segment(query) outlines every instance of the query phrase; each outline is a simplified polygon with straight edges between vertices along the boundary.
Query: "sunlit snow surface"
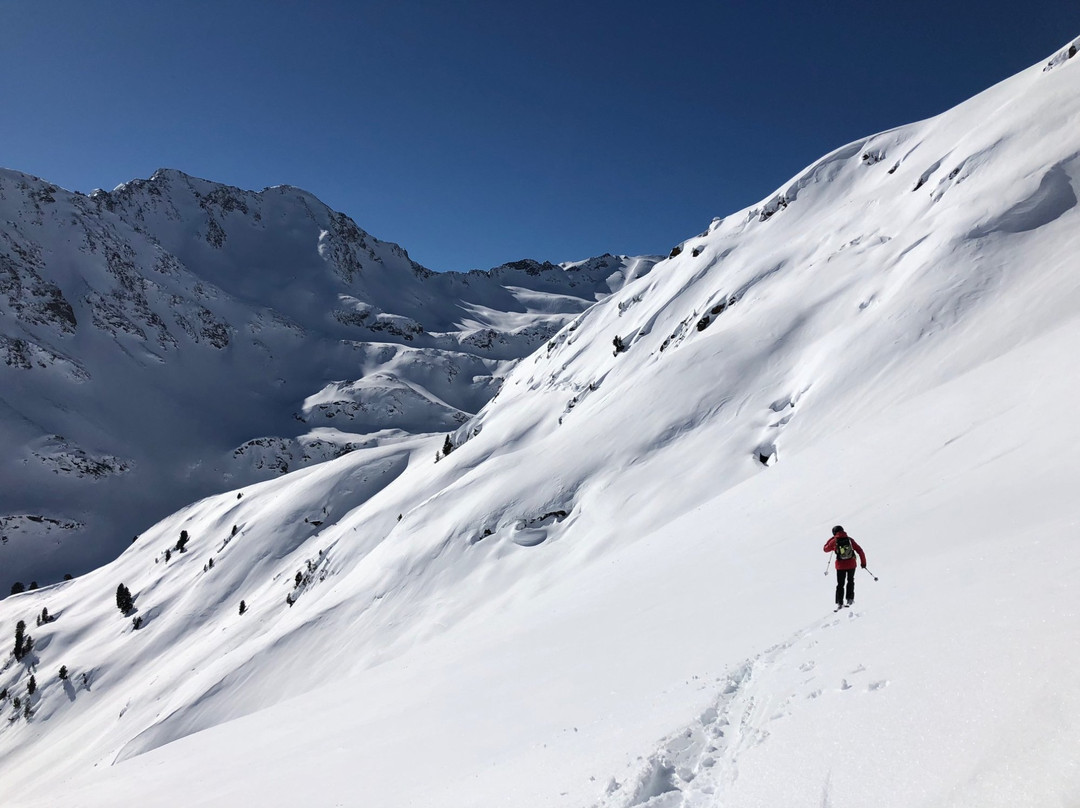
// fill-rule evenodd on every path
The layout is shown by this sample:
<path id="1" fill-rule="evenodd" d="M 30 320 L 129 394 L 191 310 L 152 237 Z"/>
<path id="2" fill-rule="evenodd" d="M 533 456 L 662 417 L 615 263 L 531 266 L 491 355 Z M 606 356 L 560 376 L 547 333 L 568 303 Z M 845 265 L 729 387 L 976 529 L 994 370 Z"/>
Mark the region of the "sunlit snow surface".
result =
<path id="1" fill-rule="evenodd" d="M 442 439 L 406 438 L 193 504 L 149 530 L 114 563 L 74 581 L 3 601 L 0 626 L 26 620 L 36 648 L 23 662 L 5 661 L 0 780 L 5 805 L 173 805 L 630 806 L 1066 806 L 1080 803 L 1080 620 L 1075 401 L 1080 315 L 1080 61 L 1066 51 L 938 117 L 839 148 L 757 206 L 716 222 L 673 257 L 585 313 L 511 373 L 497 398 L 457 431 L 458 449 L 434 463 Z M 866 548 L 871 573 L 858 572 L 855 608 L 832 613 L 833 577 L 821 547 L 838 521 Z M 136 631 L 113 601 L 117 583 L 129 585 L 144 624 Z M 12 709 L 32 669 L 39 680 L 29 720 Z M 192 536 L 185 552 L 163 557 L 183 529 Z M 35 627 L 43 605 L 58 619 Z"/>

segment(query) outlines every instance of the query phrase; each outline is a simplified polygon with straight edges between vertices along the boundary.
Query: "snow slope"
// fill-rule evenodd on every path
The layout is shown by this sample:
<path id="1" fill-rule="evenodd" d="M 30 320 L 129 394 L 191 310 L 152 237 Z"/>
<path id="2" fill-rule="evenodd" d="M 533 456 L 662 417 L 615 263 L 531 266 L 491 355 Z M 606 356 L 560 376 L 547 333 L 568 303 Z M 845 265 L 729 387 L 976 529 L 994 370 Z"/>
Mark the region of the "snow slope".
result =
<path id="1" fill-rule="evenodd" d="M 13 171 L 0 172 L 0 536 L 4 593 L 15 580 L 50 582 L 111 560 L 146 526 L 195 499 L 407 434 L 455 431 L 490 399 L 511 367 L 597 299 L 650 268 L 656 259 L 606 256 L 564 267 L 525 261 L 483 272 L 437 274 L 416 265 L 399 246 L 379 241 L 302 190 L 280 186 L 255 194 L 164 169 L 151 177 L 86 197 Z"/>
<path id="2" fill-rule="evenodd" d="M 1074 672 L 1079 661 L 1075 485 L 1080 467 L 1067 448 L 1080 429 L 1057 411 L 1080 391 L 1072 367 L 1079 336 L 1080 67 L 1075 45 L 940 116 L 862 140 L 829 154 L 756 207 L 717 221 L 650 272 L 585 311 L 509 374 L 498 395 L 454 434 L 454 452 L 434 463 L 441 436 L 403 438 L 192 504 L 148 530 L 118 560 L 83 577 L 0 602 L 0 626 L 27 619 L 35 651 L 5 664 L 0 786 L 14 805 L 178 804 L 545 806 L 1066 806 L 1080 802 L 1080 702 Z M 865 546 L 876 581 L 860 572 L 855 610 L 831 613 L 833 578 L 819 549 L 838 520 Z M 121 616 L 112 595 L 121 580 L 136 594 L 136 614 Z M 13 711 L 32 671 L 40 681 L 27 718 Z M 191 535 L 184 552 L 172 549 L 182 529 Z M 42 606 L 58 619 L 33 627 Z"/>

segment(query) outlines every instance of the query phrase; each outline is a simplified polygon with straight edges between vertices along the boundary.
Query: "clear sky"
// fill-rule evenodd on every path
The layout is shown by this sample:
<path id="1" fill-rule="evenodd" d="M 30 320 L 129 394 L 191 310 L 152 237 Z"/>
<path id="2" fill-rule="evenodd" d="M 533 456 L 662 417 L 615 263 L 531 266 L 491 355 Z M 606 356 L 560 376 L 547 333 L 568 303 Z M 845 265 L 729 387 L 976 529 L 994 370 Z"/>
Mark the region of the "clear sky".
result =
<path id="1" fill-rule="evenodd" d="M 559 262 L 604 253 L 660 253 L 706 227 L 710 220 L 757 202 L 818 156 L 859 137 L 936 114 L 1049 55 L 1080 34 L 1078 0 L 953 2 L 838 0 L 823 2 L 722 2 L 574 0 L 488 0 L 312 2 L 155 0 L 0 0 L 0 165 L 38 175 L 69 189 L 107 188 L 165 167 L 250 189 L 285 183 L 305 188 L 379 238 L 397 242 L 433 270 L 483 268 L 525 257 Z"/>

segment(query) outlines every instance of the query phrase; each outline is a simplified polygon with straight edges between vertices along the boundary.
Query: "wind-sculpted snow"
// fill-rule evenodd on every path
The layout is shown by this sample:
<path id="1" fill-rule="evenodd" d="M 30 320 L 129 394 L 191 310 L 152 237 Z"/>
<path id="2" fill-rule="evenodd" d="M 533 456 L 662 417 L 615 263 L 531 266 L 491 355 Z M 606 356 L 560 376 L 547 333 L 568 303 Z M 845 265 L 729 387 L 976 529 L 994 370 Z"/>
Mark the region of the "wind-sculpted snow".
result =
<path id="1" fill-rule="evenodd" d="M 1080 391 L 1070 370 L 1080 336 L 1080 292 L 1073 269 L 1080 244 L 1075 155 L 1080 153 L 1080 61 L 1067 57 L 1034 67 L 937 117 L 836 149 L 757 205 L 717 220 L 648 271 L 598 258 L 586 296 L 557 285 L 559 268 L 529 262 L 496 270 L 501 291 L 479 294 L 492 278 L 473 273 L 441 279 L 456 301 L 428 318 L 420 304 L 394 308 L 378 289 L 394 271 L 419 290 L 427 277 L 398 252 L 313 212 L 327 256 L 355 246 L 327 277 L 313 261 L 312 300 L 351 278 L 372 312 L 351 325 L 330 316 L 279 330 L 267 314 L 258 337 L 267 356 L 395 314 L 399 332 L 390 346 L 350 337 L 317 357 L 351 358 L 363 371 L 299 385 L 292 435 L 254 427 L 220 449 L 265 464 L 287 457 L 288 472 L 203 499 L 150 526 L 116 561 L 76 580 L 10 597 L 0 605 L 0 626 L 26 620 L 35 651 L 0 670 L 0 687 L 29 702 L 0 702 L 0 782 L 33 804 L 176 804 L 183 801 L 348 804 L 506 806 L 904 806 L 1055 804 L 1079 795 L 1080 713 L 1075 687 L 1077 614 L 1072 579 L 1078 562 L 1072 489 L 1080 427 L 1053 415 Z M 148 203 L 144 217 L 194 224 L 200 256 L 244 242 L 292 191 L 213 194 L 197 181 L 167 176 L 205 201 L 203 220 Z M 820 546 L 839 520 L 867 551 L 876 580 L 859 571 L 854 610 L 831 614 L 833 575 Z M 246 299 L 279 310 L 249 274 L 231 266 L 229 281 L 205 301 Z M 411 419 L 436 418 L 445 432 L 417 435 L 390 427 L 394 409 Z M 518 337 L 536 348 L 511 366 L 500 361 Z M 135 597 L 134 611 L 121 615 L 113 595 L 123 581 Z M 30 417 L 3 421 L 10 435 L 33 432 Z M 550 320 L 553 293 L 578 300 Z M 293 323 L 311 301 L 295 299 L 282 317 Z M 343 424 L 351 420 L 380 431 L 356 437 Z M 107 454 L 74 439 L 90 460 Z M 58 619 L 31 626 L 44 607 Z"/>
<path id="2" fill-rule="evenodd" d="M 1075 155 L 1062 164 L 1053 167 L 1043 175 L 1036 190 L 1029 196 L 973 231 L 973 237 L 980 237 L 996 233 L 1020 233 L 1038 229 L 1058 219 L 1077 204 L 1077 197 L 1074 188 L 1075 178 L 1080 172 L 1080 155 Z"/>

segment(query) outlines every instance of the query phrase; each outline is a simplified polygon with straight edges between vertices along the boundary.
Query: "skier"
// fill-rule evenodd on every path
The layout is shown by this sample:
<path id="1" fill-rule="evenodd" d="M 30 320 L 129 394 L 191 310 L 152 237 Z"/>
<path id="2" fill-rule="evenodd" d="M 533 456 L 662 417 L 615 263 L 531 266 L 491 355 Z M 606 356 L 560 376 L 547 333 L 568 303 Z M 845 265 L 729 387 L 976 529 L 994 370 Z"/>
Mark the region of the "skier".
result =
<path id="1" fill-rule="evenodd" d="M 850 607 L 853 603 L 854 597 L 854 577 L 856 566 L 855 554 L 857 553 L 862 567 L 866 568 L 866 557 L 862 548 L 851 538 L 847 534 L 842 526 L 838 525 L 832 528 L 832 536 L 824 545 L 824 552 L 836 554 L 835 568 L 837 573 L 837 583 L 835 597 L 837 611 L 844 606 Z"/>

